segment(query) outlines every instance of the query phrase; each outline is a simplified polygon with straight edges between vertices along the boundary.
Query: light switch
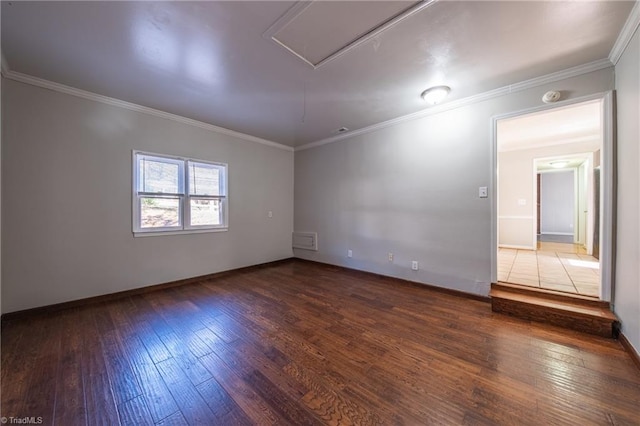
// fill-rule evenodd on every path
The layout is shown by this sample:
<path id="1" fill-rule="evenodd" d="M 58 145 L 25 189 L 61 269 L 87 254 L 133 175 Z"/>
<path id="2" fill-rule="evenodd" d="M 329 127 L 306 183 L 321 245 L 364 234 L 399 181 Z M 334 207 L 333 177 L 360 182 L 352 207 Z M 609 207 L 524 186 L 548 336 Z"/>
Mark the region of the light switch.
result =
<path id="1" fill-rule="evenodd" d="M 273 213 L 272 211 L 268 211 L 268 218 L 272 218 L 273 217 Z"/>
<path id="2" fill-rule="evenodd" d="M 518 205 L 521 206 L 525 206 L 527 204 L 526 199 L 518 199 Z"/>
<path id="3" fill-rule="evenodd" d="M 487 198 L 488 196 L 488 191 L 487 187 L 479 187 L 479 197 L 482 198 Z"/>

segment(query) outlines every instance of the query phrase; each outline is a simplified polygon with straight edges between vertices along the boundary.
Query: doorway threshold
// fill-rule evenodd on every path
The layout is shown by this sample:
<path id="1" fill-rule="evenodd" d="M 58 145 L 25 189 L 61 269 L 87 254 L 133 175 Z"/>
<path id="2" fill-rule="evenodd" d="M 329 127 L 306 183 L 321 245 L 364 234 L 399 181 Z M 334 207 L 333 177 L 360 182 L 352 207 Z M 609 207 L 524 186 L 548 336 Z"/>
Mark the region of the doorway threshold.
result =
<path id="1" fill-rule="evenodd" d="M 616 316 L 611 310 L 609 302 L 601 301 L 594 297 L 566 293 L 539 288 L 535 288 L 502 282 L 492 284 L 490 294 L 492 307 L 492 311 L 516 317 L 527 320 L 546 323 L 569 329 L 610 338 L 616 338 L 619 331 L 619 322 Z"/>

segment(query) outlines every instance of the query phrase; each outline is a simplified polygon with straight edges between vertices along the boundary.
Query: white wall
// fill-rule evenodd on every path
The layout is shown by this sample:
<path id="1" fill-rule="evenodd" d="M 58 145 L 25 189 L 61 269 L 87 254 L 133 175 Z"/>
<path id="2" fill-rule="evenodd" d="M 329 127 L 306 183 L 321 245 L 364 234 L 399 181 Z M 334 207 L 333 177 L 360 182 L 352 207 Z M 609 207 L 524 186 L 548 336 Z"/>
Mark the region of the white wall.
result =
<path id="1" fill-rule="evenodd" d="M 640 205 L 640 174 L 637 167 L 640 162 L 640 130 L 639 126 L 640 108 L 640 36 L 637 29 L 635 34 L 615 68 L 617 99 L 617 185 L 618 189 L 617 204 L 617 223 L 616 266 L 614 297 L 615 310 L 622 323 L 622 331 L 638 352 L 640 352 L 640 221 L 639 217 Z"/>
<path id="2" fill-rule="evenodd" d="M 293 222 L 293 152 L 267 146 L 169 120 L 12 81 L 5 80 L 3 90 L 4 131 L 2 165 L 4 191 L 2 204 L 3 312 L 9 312 L 151 285 L 290 257 Z M 229 163 L 229 232 L 133 238 L 131 225 L 132 149 Z M 273 210 L 273 218 L 266 217 L 269 210 Z"/>
<path id="3" fill-rule="evenodd" d="M 556 234 L 568 234 L 573 235 L 574 230 L 575 208 L 575 197 L 574 193 L 575 177 L 575 170 L 568 170 L 570 171 L 540 173 L 540 227 L 541 233 Z"/>
<path id="4" fill-rule="evenodd" d="M 4 312 L 2 308 L 2 248 L 1 250 L 2 244 L 1 245 L 2 238 L 2 174 L 2 137 L 3 129 L 2 122 L 3 124 L 2 115 L 2 88 L 4 77 L 0 75 L 0 315 Z"/>
<path id="5" fill-rule="evenodd" d="M 534 159 L 592 152 L 598 144 L 593 142 L 576 142 L 529 149 L 502 152 L 498 153 L 498 182 L 499 190 L 498 199 L 499 245 L 505 247 L 519 247 L 534 250 L 536 246 L 536 222 L 535 167 Z M 519 200 L 525 200 L 525 204 L 521 205 Z"/>
<path id="6" fill-rule="evenodd" d="M 318 231 L 318 251 L 293 250 L 297 257 L 345 266 L 482 295 L 488 295 L 491 278 L 491 199 L 478 199 L 478 186 L 490 186 L 492 173 L 491 162 L 492 143 L 490 135 L 491 117 L 540 105 L 542 94 L 551 89 L 561 90 L 573 98 L 613 89 L 613 69 L 604 70 L 488 100 L 310 149 L 297 151 L 295 155 L 295 231 Z M 410 271 L 411 260 L 420 261 L 420 271 Z M 393 252 L 395 256 L 393 263 L 387 260 L 387 252 Z M 353 258 L 347 258 L 347 249 L 353 249 Z"/>

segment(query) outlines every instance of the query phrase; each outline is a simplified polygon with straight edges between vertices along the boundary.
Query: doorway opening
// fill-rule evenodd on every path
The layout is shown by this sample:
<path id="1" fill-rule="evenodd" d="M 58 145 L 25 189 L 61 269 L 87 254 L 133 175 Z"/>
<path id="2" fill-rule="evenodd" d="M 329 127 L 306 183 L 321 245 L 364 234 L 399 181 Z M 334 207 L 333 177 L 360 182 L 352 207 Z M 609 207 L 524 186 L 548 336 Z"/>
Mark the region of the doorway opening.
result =
<path id="1" fill-rule="evenodd" d="M 611 158 L 612 146 L 610 93 L 560 106 L 546 107 L 494 119 L 496 201 L 494 206 L 495 248 L 495 263 L 492 267 L 493 282 L 503 282 L 605 300 L 610 300 L 611 234 L 603 231 L 611 227 Z M 601 182 L 604 166 L 610 164 L 605 171 L 606 182 Z"/>

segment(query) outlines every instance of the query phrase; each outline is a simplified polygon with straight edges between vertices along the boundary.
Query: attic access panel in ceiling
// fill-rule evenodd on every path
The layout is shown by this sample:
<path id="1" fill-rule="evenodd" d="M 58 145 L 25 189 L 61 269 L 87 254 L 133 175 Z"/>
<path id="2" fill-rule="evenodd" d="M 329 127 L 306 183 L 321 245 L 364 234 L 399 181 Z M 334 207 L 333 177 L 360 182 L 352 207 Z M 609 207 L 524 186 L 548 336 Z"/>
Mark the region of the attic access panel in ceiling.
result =
<path id="1" fill-rule="evenodd" d="M 374 2 L 354 1 L 300 1 L 290 9 L 264 33 L 264 37 L 274 41 L 310 65 L 316 68 L 341 55 L 356 46 L 397 23 L 433 2 L 433 0 L 424 1 L 378 1 Z"/>

